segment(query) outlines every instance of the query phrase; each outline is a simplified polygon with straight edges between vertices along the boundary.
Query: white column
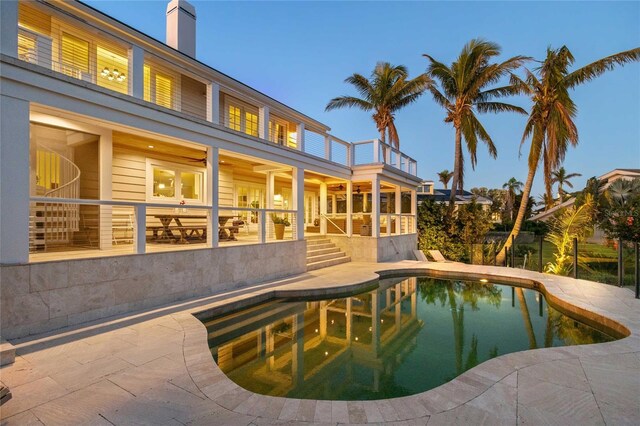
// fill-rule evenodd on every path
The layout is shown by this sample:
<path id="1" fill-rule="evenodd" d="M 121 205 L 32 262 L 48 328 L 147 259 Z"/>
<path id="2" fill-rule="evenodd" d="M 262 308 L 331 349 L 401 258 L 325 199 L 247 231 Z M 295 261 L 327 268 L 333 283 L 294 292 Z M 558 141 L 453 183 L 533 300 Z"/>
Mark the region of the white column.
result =
<path id="1" fill-rule="evenodd" d="M 417 231 L 417 191 L 413 188 L 411 191 L 411 205 L 412 223 L 410 227 L 410 231 L 408 232 L 416 233 Z"/>
<path id="2" fill-rule="evenodd" d="M 134 246 L 137 254 L 144 254 L 146 251 L 146 205 L 137 205 L 134 209 L 135 215 L 135 219 L 136 227 L 134 235 Z M 102 244 L 102 238 L 101 240 L 101 246 Z M 109 244 L 111 241 L 109 239 Z"/>
<path id="3" fill-rule="evenodd" d="M 305 124 L 303 123 L 298 123 L 297 126 L 296 130 L 297 138 L 296 142 L 297 144 L 297 149 L 300 151 L 305 152 Z"/>
<path id="4" fill-rule="evenodd" d="M 327 211 L 327 184 L 321 181 L 320 186 L 320 235 L 327 235 L 327 223 L 326 219 Z"/>
<path id="5" fill-rule="evenodd" d="M 99 186 L 100 200 L 112 201 L 112 166 L 113 150 L 112 131 L 106 131 L 100 135 L 99 146 Z M 112 235 L 113 231 L 112 222 L 112 213 L 113 207 L 109 205 L 100 206 L 99 247 L 102 250 L 112 248 Z"/>
<path id="6" fill-rule="evenodd" d="M 377 238 L 380 236 L 380 180 L 378 175 L 375 175 L 372 179 L 372 211 L 371 215 L 372 221 L 372 237 Z"/>
<path id="7" fill-rule="evenodd" d="M 210 122 L 216 124 L 220 124 L 220 97 L 219 93 L 220 89 L 220 84 L 213 82 L 207 84 L 207 114 L 206 119 Z"/>
<path id="8" fill-rule="evenodd" d="M 353 233 L 353 223 L 352 219 L 353 213 L 353 192 L 352 187 L 353 185 L 351 180 L 348 180 L 346 184 L 346 230 L 345 230 L 348 237 L 351 237 Z"/>
<path id="9" fill-rule="evenodd" d="M 294 167 L 292 170 L 292 196 L 293 208 L 297 211 L 296 215 L 296 219 L 293 230 L 294 234 L 294 240 L 304 240 L 304 169 Z"/>
<path id="10" fill-rule="evenodd" d="M 259 108 L 259 137 L 265 140 L 269 140 L 269 130 L 270 112 L 268 106 L 263 106 Z"/>
<path id="11" fill-rule="evenodd" d="M 17 58 L 18 50 L 17 38 L 18 36 L 18 0 L 2 0 L 0 3 L 0 27 L 2 30 L 2 36 L 0 36 L 0 53 Z"/>
<path id="12" fill-rule="evenodd" d="M 378 139 L 374 139 L 373 144 L 373 162 L 375 163 L 379 163 L 380 161 L 379 155 L 380 153 L 380 140 Z"/>
<path id="13" fill-rule="evenodd" d="M 400 186 L 395 187 L 395 215 L 396 213 L 395 220 L 395 233 L 399 235 L 401 234 L 402 221 L 401 210 L 401 201 L 402 191 Z"/>
<path id="14" fill-rule="evenodd" d="M 218 225 L 219 211 L 219 149 L 216 147 L 207 147 L 207 176 L 206 180 L 207 190 L 207 200 L 212 206 L 208 216 L 208 220 L 207 245 L 210 247 L 218 247 L 219 243 Z"/>
<path id="15" fill-rule="evenodd" d="M 144 50 L 140 47 L 134 44 L 129 51 L 129 91 L 132 96 L 139 99 L 144 99 Z"/>
<path id="16" fill-rule="evenodd" d="M 325 138 L 325 159 L 330 160 L 331 160 L 332 152 L 331 140 L 330 136 L 326 135 Z"/>
<path id="17" fill-rule="evenodd" d="M 29 102 L 5 96 L 0 96 L 0 162 L 0 264 L 8 264 L 27 263 L 29 259 L 29 180 L 30 140 L 29 117 Z M 16 3 L 1 1 L 3 15 L 5 11 L 4 3 Z M 3 25 L 5 17 L 1 21 Z M 5 28 L 1 28 L 4 34 Z M 3 35 L 2 39 L 8 38 Z"/>
<path id="18" fill-rule="evenodd" d="M 267 172 L 266 177 L 266 209 L 273 209 L 274 207 L 275 176 L 274 172 Z M 272 212 L 267 212 L 265 218 L 264 227 L 266 234 L 265 233 L 266 240 L 274 238 L 273 231 L 274 229 L 271 217 Z"/>

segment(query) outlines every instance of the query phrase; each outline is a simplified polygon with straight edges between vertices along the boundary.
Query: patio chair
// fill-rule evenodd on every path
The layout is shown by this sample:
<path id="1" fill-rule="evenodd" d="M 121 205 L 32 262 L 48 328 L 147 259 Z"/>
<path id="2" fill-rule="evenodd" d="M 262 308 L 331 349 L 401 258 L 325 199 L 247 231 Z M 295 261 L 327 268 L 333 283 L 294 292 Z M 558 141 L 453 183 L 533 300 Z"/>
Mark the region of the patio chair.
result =
<path id="1" fill-rule="evenodd" d="M 428 260 L 426 256 L 422 250 L 413 250 L 414 256 L 415 256 L 417 261 L 428 262 Z"/>
<path id="2" fill-rule="evenodd" d="M 13 397 L 9 388 L 3 385 L 0 385 L 0 405 L 2 405 L 8 401 Z"/>
<path id="3" fill-rule="evenodd" d="M 429 250 L 428 252 L 435 262 L 449 262 L 442 254 L 439 250 Z"/>

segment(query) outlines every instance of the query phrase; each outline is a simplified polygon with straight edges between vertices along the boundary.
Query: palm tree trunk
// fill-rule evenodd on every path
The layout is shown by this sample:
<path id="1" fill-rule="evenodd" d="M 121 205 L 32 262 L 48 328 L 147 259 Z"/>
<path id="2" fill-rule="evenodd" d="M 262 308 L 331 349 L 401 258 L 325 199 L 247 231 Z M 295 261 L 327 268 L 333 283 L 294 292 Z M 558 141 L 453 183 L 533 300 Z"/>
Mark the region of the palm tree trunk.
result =
<path id="1" fill-rule="evenodd" d="M 512 238 L 515 239 L 518 235 L 522 225 L 526 211 L 531 190 L 536 171 L 536 168 L 532 168 L 530 167 L 523 191 L 522 198 L 513 228 L 502 249 L 499 253 L 496 260 L 497 264 L 502 264 L 504 262 L 506 255 L 506 249 L 511 247 Z"/>
<path id="2" fill-rule="evenodd" d="M 461 139 L 461 131 L 459 127 L 455 127 L 455 146 L 454 163 L 453 178 L 451 190 L 450 201 L 449 205 L 450 211 L 454 209 L 457 191 L 461 181 L 462 181 L 461 158 L 462 154 Z"/>

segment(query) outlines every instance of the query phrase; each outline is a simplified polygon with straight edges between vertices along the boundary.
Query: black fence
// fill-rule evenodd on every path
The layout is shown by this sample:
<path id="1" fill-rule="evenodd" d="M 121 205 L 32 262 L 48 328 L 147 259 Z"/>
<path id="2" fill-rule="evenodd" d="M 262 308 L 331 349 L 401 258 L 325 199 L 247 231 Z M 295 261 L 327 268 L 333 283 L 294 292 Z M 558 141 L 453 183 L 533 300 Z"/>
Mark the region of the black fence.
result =
<path id="1" fill-rule="evenodd" d="M 542 236 L 536 236 L 533 240 L 529 239 L 524 241 L 515 240 L 509 250 L 503 264 L 497 265 L 497 253 L 503 245 L 499 242 L 472 244 L 469 248 L 469 263 L 474 264 L 504 266 L 519 268 L 540 272 L 548 272 L 608 284 L 635 288 L 636 298 L 640 298 L 640 252 L 638 243 L 625 242 L 620 240 L 607 242 L 584 242 L 572 241 L 563 256 L 559 255 L 555 247 Z"/>

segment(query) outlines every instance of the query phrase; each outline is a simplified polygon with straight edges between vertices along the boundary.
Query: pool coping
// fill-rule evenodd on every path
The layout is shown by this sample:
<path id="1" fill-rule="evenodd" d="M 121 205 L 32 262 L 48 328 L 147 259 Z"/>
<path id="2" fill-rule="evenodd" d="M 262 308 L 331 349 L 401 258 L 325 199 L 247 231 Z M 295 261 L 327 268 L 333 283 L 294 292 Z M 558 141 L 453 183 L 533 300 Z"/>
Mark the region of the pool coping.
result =
<path id="1" fill-rule="evenodd" d="M 513 373 L 523 368 L 544 362 L 576 358 L 587 355 L 621 354 L 640 351 L 636 318 L 631 321 L 623 314 L 592 305 L 567 291 L 566 287 L 602 284 L 522 270 L 451 263 L 400 262 L 387 265 L 377 264 L 370 277 L 354 282 L 331 282 L 315 286 L 309 283 L 305 286 L 288 285 L 250 293 L 228 300 L 217 301 L 174 316 L 184 328 L 184 357 L 187 368 L 194 382 L 203 393 L 217 404 L 235 413 L 277 420 L 310 420 L 324 422 L 364 423 L 420 419 L 457 408 L 479 397 L 491 388 L 499 384 L 511 385 Z M 400 398 L 365 401 L 343 401 L 305 400 L 256 394 L 244 389 L 229 379 L 213 361 L 208 346 L 206 329 L 197 317 L 216 314 L 279 297 L 320 296 L 336 296 L 368 289 L 380 278 L 416 273 L 425 275 L 466 279 L 486 278 L 541 291 L 550 303 L 589 322 L 603 324 L 610 329 L 628 335 L 622 339 L 606 343 L 530 350 L 506 354 L 484 362 L 446 383 L 428 391 Z M 298 414 L 302 401 L 316 401 L 313 419 L 301 418 Z M 628 290 L 611 287 L 614 293 Z M 395 410 L 380 410 L 388 404 Z M 630 292 L 629 298 L 634 300 Z"/>

